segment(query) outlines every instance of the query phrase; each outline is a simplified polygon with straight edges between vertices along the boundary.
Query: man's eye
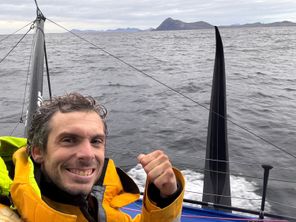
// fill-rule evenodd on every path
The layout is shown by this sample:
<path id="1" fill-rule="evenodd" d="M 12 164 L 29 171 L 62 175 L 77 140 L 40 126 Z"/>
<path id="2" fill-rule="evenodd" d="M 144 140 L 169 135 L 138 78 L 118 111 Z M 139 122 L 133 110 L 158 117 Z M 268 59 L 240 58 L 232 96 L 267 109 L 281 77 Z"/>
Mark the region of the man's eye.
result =
<path id="1" fill-rule="evenodd" d="M 64 137 L 61 141 L 64 143 L 75 143 L 76 142 L 75 138 L 71 137 Z"/>
<path id="2" fill-rule="evenodd" d="M 97 138 L 92 140 L 92 144 L 96 145 L 100 145 L 100 144 L 104 143 L 104 140 L 100 138 Z"/>

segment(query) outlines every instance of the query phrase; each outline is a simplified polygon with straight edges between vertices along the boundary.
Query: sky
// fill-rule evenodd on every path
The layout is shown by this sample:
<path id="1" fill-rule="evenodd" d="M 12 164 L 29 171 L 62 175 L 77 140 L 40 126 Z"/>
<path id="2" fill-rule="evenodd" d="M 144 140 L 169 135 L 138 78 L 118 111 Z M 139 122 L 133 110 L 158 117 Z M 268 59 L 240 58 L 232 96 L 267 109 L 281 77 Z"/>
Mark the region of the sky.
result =
<path id="1" fill-rule="evenodd" d="M 191 22 L 204 21 L 214 25 L 223 25 L 242 24 L 258 22 L 267 23 L 286 20 L 296 22 L 296 0 L 37 0 L 39 7 L 45 16 L 51 20 L 69 29 L 92 30 L 103 30 L 129 27 L 143 29 L 156 28 L 168 17 L 186 22 Z M 36 9 L 34 0 L 0 0 L 0 34 L 8 34 L 12 33 L 35 19 L 36 15 Z M 47 21 L 45 28 L 45 32 L 64 32 L 64 30 Z"/>

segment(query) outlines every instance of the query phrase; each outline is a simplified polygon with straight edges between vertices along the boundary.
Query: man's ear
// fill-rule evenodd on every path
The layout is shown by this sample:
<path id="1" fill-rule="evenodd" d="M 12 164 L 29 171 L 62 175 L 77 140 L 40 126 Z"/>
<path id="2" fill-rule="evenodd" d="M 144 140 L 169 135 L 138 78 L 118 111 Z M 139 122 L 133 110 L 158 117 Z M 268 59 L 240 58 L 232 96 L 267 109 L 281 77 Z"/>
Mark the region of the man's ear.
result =
<path id="1" fill-rule="evenodd" d="M 42 150 L 38 147 L 34 146 L 33 148 L 32 146 L 32 150 L 31 155 L 35 162 L 41 164 L 44 160 L 44 156 L 42 155 L 44 155 Z"/>

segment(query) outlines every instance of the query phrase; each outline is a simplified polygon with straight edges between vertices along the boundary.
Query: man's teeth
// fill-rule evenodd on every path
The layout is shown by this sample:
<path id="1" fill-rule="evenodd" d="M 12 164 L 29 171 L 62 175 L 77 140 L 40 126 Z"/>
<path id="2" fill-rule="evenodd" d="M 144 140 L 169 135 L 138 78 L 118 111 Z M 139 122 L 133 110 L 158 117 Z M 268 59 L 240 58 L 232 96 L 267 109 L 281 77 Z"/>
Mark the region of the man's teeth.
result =
<path id="1" fill-rule="evenodd" d="M 70 172 L 81 176 L 88 176 L 92 174 L 93 170 L 91 169 L 84 170 L 74 169 L 69 169 Z"/>

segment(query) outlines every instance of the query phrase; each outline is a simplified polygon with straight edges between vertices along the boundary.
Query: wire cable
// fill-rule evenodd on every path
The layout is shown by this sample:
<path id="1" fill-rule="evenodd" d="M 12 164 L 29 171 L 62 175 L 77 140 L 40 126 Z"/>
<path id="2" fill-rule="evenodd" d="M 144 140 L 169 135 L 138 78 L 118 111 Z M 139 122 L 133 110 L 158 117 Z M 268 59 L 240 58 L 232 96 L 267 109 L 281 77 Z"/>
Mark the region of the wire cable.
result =
<path id="1" fill-rule="evenodd" d="M 100 47 L 88 40 L 75 33 L 61 25 L 47 18 L 47 20 L 51 22 L 61 28 L 72 34 L 78 38 L 90 44 L 96 48 L 100 50 L 119 61 L 138 72 L 149 78 L 179 95 L 207 110 L 222 118 L 238 127 L 243 130 L 256 137 L 268 144 L 292 157 L 296 159 L 296 155 L 295 155 L 290 152 L 289 152 L 275 144 L 271 142 L 259 135 L 246 128 L 224 116 L 217 113 L 210 109 L 206 106 L 202 104 L 181 92 L 162 82 L 156 78 L 150 75 L 131 64 L 122 59 L 106 50 L 101 47 Z"/>
<path id="2" fill-rule="evenodd" d="M 17 33 L 28 26 L 33 24 L 35 22 L 33 21 L 31 22 L 30 22 L 21 28 L 14 32 L 6 36 L 2 39 L 1 38 L 0 43 L 5 40 L 12 36 L 13 35 Z"/>
<path id="3" fill-rule="evenodd" d="M 9 51 L 0 61 L 1 64 L 9 55 L 19 44 L 27 35 L 33 28 L 33 25 L 31 25 L 31 27 L 29 29 L 20 39 L 11 49 L 10 51 L 9 49 Z"/>
<path id="4" fill-rule="evenodd" d="M 203 195 L 204 194 L 210 196 L 227 197 L 225 198 L 238 199 L 244 200 L 255 201 L 260 201 L 263 199 L 259 198 L 248 198 L 240 197 L 224 195 L 220 195 L 211 193 L 203 193 L 189 190 L 185 190 L 185 192 L 194 193 L 199 195 Z"/>
<path id="5" fill-rule="evenodd" d="M 249 162 L 235 161 L 217 160 L 208 158 L 204 158 L 195 156 L 191 158 L 195 159 L 193 160 L 211 161 L 221 163 L 226 163 L 233 164 L 244 165 L 254 167 L 256 166 L 261 168 L 263 163 L 257 162 Z M 296 171 L 296 168 L 290 168 L 273 165 L 273 170 L 283 170 Z M 108 150 L 113 154 L 123 155 L 122 154 L 122 153 L 116 150 Z M 129 164 L 121 165 L 121 167 L 134 167 L 136 163 L 134 164 L 130 163 L 132 164 Z M 174 153 L 174 157 L 184 157 L 183 155 L 176 153 Z M 185 164 L 181 166 L 190 166 Z M 186 157 L 189 158 L 191 157 Z M 151 151 L 153 151 L 152 149 Z M 192 167 L 191 165 L 190 167 Z"/>
<path id="6" fill-rule="evenodd" d="M 259 180 L 263 180 L 263 178 L 261 177 L 252 176 L 248 175 L 243 175 L 239 173 L 229 173 L 217 170 L 218 171 L 213 170 L 209 170 L 204 168 L 196 168 L 198 169 L 194 169 L 201 172 L 207 171 L 205 172 L 210 172 L 220 174 L 222 174 L 236 176 L 250 178 Z M 292 180 L 288 180 L 276 178 L 269 177 L 269 180 L 272 181 L 283 182 L 296 184 L 296 181 Z"/>
<path id="7" fill-rule="evenodd" d="M 48 60 L 46 47 L 45 36 L 44 38 L 44 50 L 45 62 L 47 77 L 48 88 L 49 96 L 50 100 L 52 100 L 52 95 L 51 84 L 49 71 Z"/>
<path id="8" fill-rule="evenodd" d="M 233 161 L 219 160 L 207 158 L 198 157 L 194 157 L 195 161 L 196 159 L 198 160 L 209 161 L 221 163 L 225 163 L 234 164 L 242 165 L 253 166 L 251 167 L 257 166 L 262 167 L 262 163 L 256 162 L 249 162 Z M 278 170 L 285 170 L 296 171 L 295 167 L 294 169 L 290 168 L 278 166 L 274 166 L 273 164 L 273 170 L 277 169 Z M 183 157 L 180 155 L 176 154 L 176 156 L 178 156 Z"/>
<path id="9" fill-rule="evenodd" d="M 10 136 L 12 136 L 20 123 L 19 121 L 12 130 L 10 134 Z"/>
<path id="10" fill-rule="evenodd" d="M 294 206 L 290 204 L 288 205 L 289 204 L 284 204 L 279 202 L 268 199 L 268 202 L 272 203 L 286 207 L 295 209 L 296 211 L 296 206 Z"/>

